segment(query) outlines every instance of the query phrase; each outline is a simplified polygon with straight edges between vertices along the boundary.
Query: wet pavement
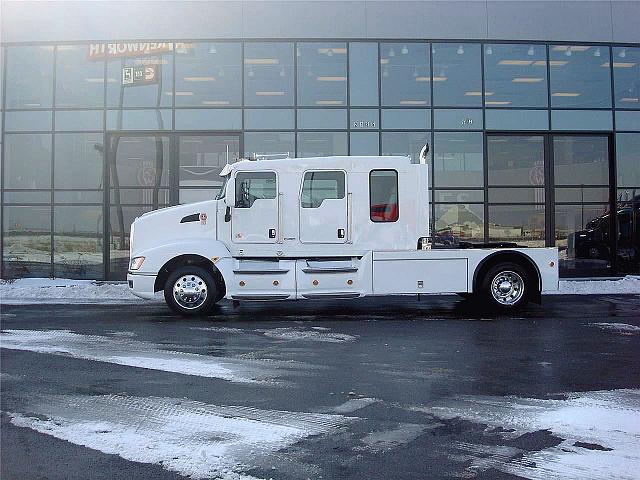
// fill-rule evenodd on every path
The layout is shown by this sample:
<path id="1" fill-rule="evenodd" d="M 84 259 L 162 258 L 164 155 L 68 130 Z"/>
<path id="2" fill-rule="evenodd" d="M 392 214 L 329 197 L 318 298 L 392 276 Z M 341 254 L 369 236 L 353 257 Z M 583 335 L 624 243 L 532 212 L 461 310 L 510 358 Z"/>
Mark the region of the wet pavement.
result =
<path id="1" fill-rule="evenodd" d="M 640 295 L 610 296 L 550 296 L 517 316 L 493 317 L 476 304 L 448 296 L 324 302 L 224 305 L 208 317 L 189 319 L 173 316 L 163 304 L 1 306 L 1 474 L 2 479 L 261 478 L 287 479 L 592 478 L 639 478 L 640 404 Z"/>

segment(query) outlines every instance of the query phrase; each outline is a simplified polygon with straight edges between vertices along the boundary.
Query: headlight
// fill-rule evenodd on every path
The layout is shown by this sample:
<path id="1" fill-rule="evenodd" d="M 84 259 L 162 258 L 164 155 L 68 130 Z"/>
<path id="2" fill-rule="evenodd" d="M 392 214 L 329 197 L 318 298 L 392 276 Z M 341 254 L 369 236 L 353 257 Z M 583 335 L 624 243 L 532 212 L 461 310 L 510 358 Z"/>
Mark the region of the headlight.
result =
<path id="1" fill-rule="evenodd" d="M 145 259 L 145 257 L 141 256 L 133 258 L 132 257 L 130 264 L 130 270 L 138 270 L 142 265 Z"/>

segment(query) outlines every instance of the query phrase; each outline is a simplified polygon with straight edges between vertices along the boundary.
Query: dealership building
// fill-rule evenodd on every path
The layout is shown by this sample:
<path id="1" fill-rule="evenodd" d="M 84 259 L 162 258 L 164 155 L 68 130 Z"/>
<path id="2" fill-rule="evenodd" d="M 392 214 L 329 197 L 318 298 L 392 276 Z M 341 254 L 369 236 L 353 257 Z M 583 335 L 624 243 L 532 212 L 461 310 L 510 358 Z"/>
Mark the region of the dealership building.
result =
<path id="1" fill-rule="evenodd" d="M 560 247 L 562 277 L 613 276 L 640 271 L 640 1 L 352 1 L 247 1 L 55 2 L 3 1 L 0 6 L 1 221 L 2 278 L 45 276 L 118 280 L 127 274 L 129 225 L 137 215 L 166 206 L 214 198 L 221 185 L 220 170 L 228 162 L 254 156 L 405 155 L 417 163 L 422 146 L 429 144 L 432 234 L 444 243 L 506 241 L 523 245 Z"/>

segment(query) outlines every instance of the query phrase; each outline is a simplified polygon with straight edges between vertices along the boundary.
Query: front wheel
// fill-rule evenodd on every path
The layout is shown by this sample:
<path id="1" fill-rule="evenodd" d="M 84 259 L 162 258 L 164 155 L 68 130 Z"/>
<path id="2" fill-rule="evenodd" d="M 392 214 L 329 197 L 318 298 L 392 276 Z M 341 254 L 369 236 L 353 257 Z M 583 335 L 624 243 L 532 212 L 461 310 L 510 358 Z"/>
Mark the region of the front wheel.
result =
<path id="1" fill-rule="evenodd" d="M 510 262 L 506 262 L 497 264 L 489 269 L 486 274 L 482 284 L 482 294 L 491 306 L 496 310 L 504 312 L 515 311 L 523 307 L 528 303 L 529 297 L 534 288 L 531 277 L 526 270 L 518 264 Z"/>
<path id="2" fill-rule="evenodd" d="M 194 266 L 185 266 L 176 270 L 170 274 L 165 284 L 164 293 L 164 297 L 167 304 L 173 311 L 182 315 L 199 315 L 208 313 L 216 302 L 218 295 L 218 291 L 216 282 L 212 275 L 206 270 L 200 267 Z"/>

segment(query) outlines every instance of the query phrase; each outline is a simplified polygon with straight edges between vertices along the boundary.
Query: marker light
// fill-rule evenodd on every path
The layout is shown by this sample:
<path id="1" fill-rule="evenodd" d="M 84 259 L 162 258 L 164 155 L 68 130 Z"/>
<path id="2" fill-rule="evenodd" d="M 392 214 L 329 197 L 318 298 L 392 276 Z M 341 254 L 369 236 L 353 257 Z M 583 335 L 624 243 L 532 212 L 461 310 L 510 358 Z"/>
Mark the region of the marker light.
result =
<path id="1" fill-rule="evenodd" d="M 135 257 L 131 259 L 130 266 L 130 270 L 138 270 L 142 265 L 146 257 L 140 256 L 139 257 Z"/>

